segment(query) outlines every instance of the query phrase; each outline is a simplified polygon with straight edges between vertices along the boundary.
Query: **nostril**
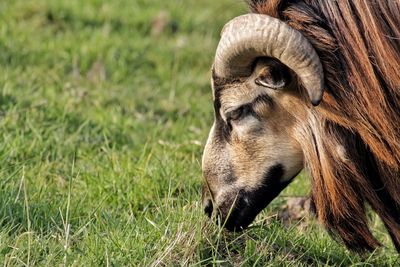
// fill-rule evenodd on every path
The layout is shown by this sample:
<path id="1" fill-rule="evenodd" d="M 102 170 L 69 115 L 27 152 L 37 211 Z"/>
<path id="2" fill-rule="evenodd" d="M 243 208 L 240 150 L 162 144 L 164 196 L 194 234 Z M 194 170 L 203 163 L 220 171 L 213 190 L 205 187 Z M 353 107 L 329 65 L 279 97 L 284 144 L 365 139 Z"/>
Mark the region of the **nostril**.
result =
<path id="1" fill-rule="evenodd" d="M 211 217 L 213 210 L 213 205 L 211 200 L 209 199 L 208 199 L 205 204 L 204 208 L 204 212 L 208 215 L 207 216 L 211 218 Z"/>

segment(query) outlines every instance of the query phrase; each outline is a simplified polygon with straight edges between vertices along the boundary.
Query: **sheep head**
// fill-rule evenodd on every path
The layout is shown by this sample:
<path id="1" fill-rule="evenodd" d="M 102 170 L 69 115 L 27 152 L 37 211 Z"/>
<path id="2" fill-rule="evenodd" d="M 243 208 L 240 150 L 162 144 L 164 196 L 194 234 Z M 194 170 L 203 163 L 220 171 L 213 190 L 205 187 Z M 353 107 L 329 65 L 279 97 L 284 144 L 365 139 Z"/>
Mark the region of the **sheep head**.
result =
<path id="1" fill-rule="evenodd" d="M 223 29 L 214 62 L 212 82 L 215 118 L 204 152 L 202 165 L 205 182 L 203 192 L 203 200 L 206 212 L 210 215 L 214 210 L 229 230 L 238 230 L 248 226 L 259 212 L 287 186 L 303 167 L 303 152 L 297 138 L 301 134 L 298 129 L 311 108 L 310 101 L 315 107 L 322 100 L 324 83 L 323 70 L 318 56 L 310 42 L 300 33 L 281 21 L 266 15 L 248 14 L 233 19 Z"/>

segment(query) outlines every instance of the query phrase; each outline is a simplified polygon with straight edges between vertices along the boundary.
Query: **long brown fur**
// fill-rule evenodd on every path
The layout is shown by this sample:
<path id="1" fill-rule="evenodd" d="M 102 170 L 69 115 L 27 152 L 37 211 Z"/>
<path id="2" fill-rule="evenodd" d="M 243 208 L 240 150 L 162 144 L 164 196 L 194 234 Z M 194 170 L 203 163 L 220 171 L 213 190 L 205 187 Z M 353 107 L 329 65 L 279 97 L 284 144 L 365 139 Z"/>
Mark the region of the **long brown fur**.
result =
<path id="1" fill-rule="evenodd" d="M 397 249 L 400 253 L 400 65 L 400 1 L 392 0 L 288 0 L 250 0 L 249 4 L 253 12 L 264 14 L 279 18 L 304 34 L 314 46 L 322 61 L 325 75 L 326 91 L 321 105 L 312 111 L 313 115 L 302 130 L 300 143 L 304 152 L 306 165 L 311 173 L 313 182 L 312 195 L 318 218 L 334 236 L 339 236 L 348 248 L 357 251 L 374 250 L 379 244 L 370 231 L 366 214 L 366 205 L 371 206 L 382 219 Z"/>

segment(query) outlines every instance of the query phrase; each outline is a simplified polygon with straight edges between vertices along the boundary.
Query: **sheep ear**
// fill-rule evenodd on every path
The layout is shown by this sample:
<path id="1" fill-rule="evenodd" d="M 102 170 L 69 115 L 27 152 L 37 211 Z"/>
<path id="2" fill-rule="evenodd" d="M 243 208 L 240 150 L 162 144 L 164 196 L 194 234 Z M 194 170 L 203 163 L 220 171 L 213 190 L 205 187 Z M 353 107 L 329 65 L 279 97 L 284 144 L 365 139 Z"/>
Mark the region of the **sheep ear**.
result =
<path id="1" fill-rule="evenodd" d="M 289 84 L 291 80 L 291 75 L 289 69 L 283 64 L 274 60 L 269 60 L 260 64 L 257 64 L 257 66 L 254 71 L 255 71 L 255 77 L 254 81 L 257 85 L 265 87 L 270 89 L 277 90 L 285 88 Z"/>

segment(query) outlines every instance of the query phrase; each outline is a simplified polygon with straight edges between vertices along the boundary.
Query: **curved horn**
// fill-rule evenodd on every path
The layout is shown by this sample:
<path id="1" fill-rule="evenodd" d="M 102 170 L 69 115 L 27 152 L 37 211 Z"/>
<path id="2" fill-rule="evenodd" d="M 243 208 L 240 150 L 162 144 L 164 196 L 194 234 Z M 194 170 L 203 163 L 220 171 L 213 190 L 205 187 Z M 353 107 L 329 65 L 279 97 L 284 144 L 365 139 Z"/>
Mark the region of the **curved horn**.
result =
<path id="1" fill-rule="evenodd" d="M 230 77 L 247 77 L 251 75 L 253 61 L 258 57 L 273 57 L 279 60 L 293 70 L 299 77 L 308 94 L 313 105 L 318 105 L 322 99 L 324 84 L 324 80 L 323 69 L 319 57 L 310 42 L 298 31 L 292 28 L 284 22 L 266 15 L 258 14 L 247 14 L 235 18 L 226 24 L 222 32 L 221 37 L 216 53 L 214 68 L 216 75 L 227 78 Z"/>

